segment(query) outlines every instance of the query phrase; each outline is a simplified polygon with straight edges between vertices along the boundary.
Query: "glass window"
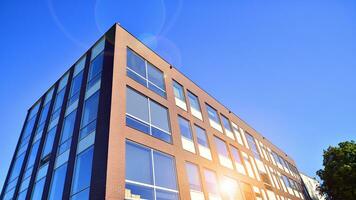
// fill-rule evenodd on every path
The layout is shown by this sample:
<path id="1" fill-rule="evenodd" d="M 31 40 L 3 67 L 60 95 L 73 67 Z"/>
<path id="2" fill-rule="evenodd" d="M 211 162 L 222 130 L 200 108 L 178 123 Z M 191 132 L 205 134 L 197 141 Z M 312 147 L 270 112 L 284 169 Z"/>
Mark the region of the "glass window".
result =
<path id="1" fill-rule="evenodd" d="M 218 153 L 219 159 L 221 165 L 231 169 L 233 168 L 231 159 L 230 159 L 227 147 L 225 142 L 222 140 L 216 137 L 213 139 L 215 140 L 216 148 Z"/>
<path id="2" fill-rule="evenodd" d="M 235 166 L 237 171 L 242 174 L 246 174 L 242 161 L 239 151 L 237 148 L 231 145 L 230 146 L 231 152 L 233 159 L 235 163 Z"/>
<path id="3" fill-rule="evenodd" d="M 178 83 L 175 81 L 173 81 L 173 88 L 175 99 L 176 105 L 181 108 L 185 110 L 187 110 L 185 97 L 184 92 L 183 86 L 182 86 Z"/>
<path id="4" fill-rule="evenodd" d="M 105 37 L 102 38 L 96 43 L 92 49 L 91 54 L 92 54 L 91 56 L 91 60 L 92 60 L 99 54 L 104 50 L 105 44 Z"/>
<path id="5" fill-rule="evenodd" d="M 148 105 L 148 99 L 144 96 L 133 90 L 129 88 L 127 88 L 126 112 L 131 115 L 141 120 L 148 123 L 149 122 Z"/>
<path id="6" fill-rule="evenodd" d="M 163 92 L 161 95 L 166 95 L 164 94 L 165 90 L 165 86 L 163 72 L 156 68 L 156 67 L 149 63 L 147 63 L 147 72 L 149 84 L 149 88 L 158 93 L 160 89 L 162 93 Z M 155 90 L 159 89 L 158 90 L 158 91 Z"/>
<path id="7" fill-rule="evenodd" d="M 89 187 L 90 185 L 91 176 L 93 151 L 94 147 L 92 146 L 78 155 L 76 160 L 74 172 L 73 176 L 73 180 L 71 193 L 72 195 Z"/>
<path id="8" fill-rule="evenodd" d="M 84 108 L 83 111 L 83 115 L 81 125 L 82 128 L 97 118 L 98 106 L 99 97 L 99 93 L 97 92 L 88 99 L 85 102 Z"/>
<path id="9" fill-rule="evenodd" d="M 188 139 L 193 140 L 193 139 L 190 126 L 189 121 L 188 121 L 185 119 L 179 116 L 178 115 L 178 120 L 179 124 L 180 132 L 182 136 Z"/>
<path id="10" fill-rule="evenodd" d="M 31 198 L 31 200 L 35 200 L 43 198 L 42 197 L 42 195 L 44 187 L 45 182 L 45 178 L 42 178 L 41 180 L 35 183 L 33 191 Z"/>
<path id="11" fill-rule="evenodd" d="M 146 77 L 146 73 L 145 60 L 143 59 L 131 50 L 132 49 L 127 48 L 127 67 L 132 70 L 136 73 L 144 78 Z"/>
<path id="12" fill-rule="evenodd" d="M 47 134 L 46 140 L 45 143 L 42 154 L 42 158 L 43 158 L 49 154 L 51 153 L 55 137 L 56 131 L 57 128 L 55 127 L 51 129 Z"/>
<path id="13" fill-rule="evenodd" d="M 193 153 L 195 153 L 195 147 L 191 130 L 190 123 L 185 119 L 179 116 L 178 115 L 178 120 L 181 137 L 182 143 L 183 150 L 184 149 Z"/>
<path id="14" fill-rule="evenodd" d="M 193 126 L 195 126 L 195 130 L 197 135 L 197 140 L 199 152 L 200 156 L 201 156 L 209 160 L 212 160 L 212 158 L 209 144 L 205 130 L 196 125 Z"/>
<path id="15" fill-rule="evenodd" d="M 153 184 L 152 168 L 151 155 L 151 151 L 138 145 L 131 143 L 126 143 L 126 179 L 128 180 L 149 184 Z"/>
<path id="16" fill-rule="evenodd" d="M 101 73 L 103 65 L 104 55 L 104 53 L 99 54 L 92 62 L 91 61 L 88 77 L 88 81 L 94 80 L 96 77 L 97 76 Z"/>
<path id="17" fill-rule="evenodd" d="M 126 113 L 127 113 L 126 118 L 126 125 L 130 127 L 140 131 L 167 142 L 170 143 L 171 141 L 170 129 L 168 113 L 168 109 L 142 95 L 130 88 L 127 88 Z"/>
<path id="18" fill-rule="evenodd" d="M 234 135 L 232 132 L 232 129 L 229 119 L 223 115 L 221 115 L 222 117 L 222 121 L 226 135 L 230 138 L 234 140 L 235 140 Z"/>
<path id="19" fill-rule="evenodd" d="M 257 148 L 257 147 L 254 137 L 245 131 L 245 133 L 247 140 L 249 146 L 255 157 L 256 158 L 260 160 L 261 160 L 259 152 Z"/>
<path id="20" fill-rule="evenodd" d="M 83 138 L 95 130 L 96 126 L 96 121 L 98 109 L 99 97 L 99 92 L 97 92 L 91 96 L 85 101 L 84 105 L 82 118 L 81 125 L 81 131 L 80 136 L 81 140 Z"/>
<path id="21" fill-rule="evenodd" d="M 210 170 L 204 169 L 204 174 L 206 185 L 207 190 L 209 198 L 209 200 L 220 199 L 221 199 L 219 192 L 219 187 L 216 176 L 215 172 L 214 172 Z"/>
<path id="22" fill-rule="evenodd" d="M 9 179 L 9 181 L 11 181 L 15 179 L 17 177 L 18 177 L 21 170 L 22 165 L 24 160 L 25 154 L 24 152 L 22 155 L 21 153 L 21 155 L 17 157 L 12 170 L 11 175 Z"/>
<path id="23" fill-rule="evenodd" d="M 155 152 L 153 154 L 154 165 L 155 179 L 155 185 L 158 186 L 170 189 L 177 190 L 176 177 L 175 164 L 174 159 L 170 156 L 165 155 L 161 153 Z"/>
<path id="24" fill-rule="evenodd" d="M 72 83 L 68 100 L 68 106 L 75 102 L 79 97 L 79 93 L 81 88 L 83 75 L 83 71 L 82 71 L 73 78 Z"/>
<path id="25" fill-rule="evenodd" d="M 216 110 L 207 104 L 206 105 L 206 106 L 209 118 L 210 125 L 217 130 L 221 132 L 222 132 L 222 129 L 218 114 Z"/>
<path id="26" fill-rule="evenodd" d="M 65 93 L 65 88 L 63 89 L 57 93 L 57 94 L 54 106 L 53 107 L 52 113 L 54 113 L 60 108 L 61 108 L 63 101 Z"/>
<path id="27" fill-rule="evenodd" d="M 150 111 L 151 121 L 152 125 L 153 125 L 167 132 L 170 132 L 169 122 L 168 115 L 168 110 L 162 106 L 152 101 L 150 101 Z"/>
<path id="28" fill-rule="evenodd" d="M 197 136 L 198 144 L 203 146 L 209 148 L 209 145 L 205 130 L 196 125 L 195 124 L 195 128 Z"/>
<path id="29" fill-rule="evenodd" d="M 198 191 L 202 191 L 200 178 L 199 171 L 198 167 L 195 164 L 189 163 L 187 161 L 186 166 L 187 173 L 190 189 L 193 190 Z"/>
<path id="30" fill-rule="evenodd" d="M 39 146 L 39 142 L 41 141 L 38 141 L 32 145 L 31 151 L 27 162 L 27 166 L 26 169 L 27 169 L 32 166 L 33 166 L 36 158 L 37 153 Z"/>
<path id="31" fill-rule="evenodd" d="M 233 131 L 237 140 L 239 144 L 244 145 L 243 142 L 241 135 L 241 133 L 238 126 L 236 124 L 232 122 L 231 124 L 232 124 Z"/>
<path id="32" fill-rule="evenodd" d="M 49 196 L 48 199 L 51 200 L 61 200 L 62 198 L 64 187 L 65 180 L 67 168 L 67 164 L 65 164 L 55 170 L 50 188 Z"/>
<path id="33" fill-rule="evenodd" d="M 236 180 L 232 178 L 225 176 L 222 178 L 221 185 L 221 189 L 224 194 L 228 197 L 227 200 L 231 200 L 244 199 L 241 192 L 240 186 Z"/>
<path id="34" fill-rule="evenodd" d="M 61 143 L 62 143 L 68 139 L 71 138 L 73 133 L 75 121 L 76 115 L 76 111 L 74 111 L 66 117 L 64 121 L 61 136 Z"/>
<path id="35" fill-rule="evenodd" d="M 166 97 L 164 78 L 164 76 L 163 72 L 150 63 L 145 60 L 130 49 L 127 49 L 127 76 L 128 76 L 136 81 L 142 85 L 143 85 L 159 95 L 163 97 Z"/>
<path id="36" fill-rule="evenodd" d="M 71 200 L 88 200 L 89 198 L 89 192 L 90 192 L 89 188 L 88 188 L 84 190 L 79 192 L 79 193 L 76 194 L 71 197 Z"/>
<path id="37" fill-rule="evenodd" d="M 128 141 L 126 143 L 126 176 L 125 199 L 134 199 L 139 196 L 142 199 L 157 199 L 165 200 L 167 199 L 178 200 L 178 195 L 176 177 L 175 162 L 174 158 L 168 155 Z"/>
<path id="38" fill-rule="evenodd" d="M 188 97 L 190 105 L 190 107 L 192 115 L 201 120 L 202 120 L 202 117 L 200 104 L 197 96 L 192 93 L 189 90 L 188 92 Z"/>
<path id="39" fill-rule="evenodd" d="M 40 119 L 38 123 L 39 125 L 45 122 L 45 121 L 47 117 L 50 105 L 50 103 L 47 103 L 43 108 L 41 112 L 41 114 Z"/>

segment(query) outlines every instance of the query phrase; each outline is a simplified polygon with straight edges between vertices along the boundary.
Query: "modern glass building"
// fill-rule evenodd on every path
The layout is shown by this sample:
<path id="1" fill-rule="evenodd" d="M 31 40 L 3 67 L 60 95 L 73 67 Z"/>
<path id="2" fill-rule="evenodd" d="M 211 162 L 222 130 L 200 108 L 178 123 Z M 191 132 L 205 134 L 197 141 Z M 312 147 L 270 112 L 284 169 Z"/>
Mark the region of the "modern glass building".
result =
<path id="1" fill-rule="evenodd" d="M 29 110 L 0 196 L 1 200 L 44 199 L 54 200 L 65 199 L 79 200 L 92 199 L 120 199 L 134 200 L 138 199 L 159 200 L 232 200 L 239 199 L 277 200 L 304 199 L 301 180 L 295 162 L 282 151 L 203 90 L 119 25 L 115 25 L 89 49 Z"/>

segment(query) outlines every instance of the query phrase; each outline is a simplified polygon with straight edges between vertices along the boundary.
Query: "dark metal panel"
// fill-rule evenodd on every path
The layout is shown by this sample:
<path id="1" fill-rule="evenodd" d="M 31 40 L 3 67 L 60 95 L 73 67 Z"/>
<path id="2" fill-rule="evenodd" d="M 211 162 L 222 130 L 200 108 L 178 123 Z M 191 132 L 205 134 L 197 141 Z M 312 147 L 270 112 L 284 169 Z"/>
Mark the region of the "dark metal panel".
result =
<path id="1" fill-rule="evenodd" d="M 108 151 L 110 118 L 111 106 L 112 83 L 113 77 L 113 67 L 114 53 L 115 31 L 115 25 L 105 34 L 105 44 L 103 66 L 101 81 L 99 102 L 98 111 L 96 132 L 94 153 L 93 157 L 93 161 L 91 181 L 90 192 L 90 199 L 105 199 L 106 187 L 107 165 Z"/>

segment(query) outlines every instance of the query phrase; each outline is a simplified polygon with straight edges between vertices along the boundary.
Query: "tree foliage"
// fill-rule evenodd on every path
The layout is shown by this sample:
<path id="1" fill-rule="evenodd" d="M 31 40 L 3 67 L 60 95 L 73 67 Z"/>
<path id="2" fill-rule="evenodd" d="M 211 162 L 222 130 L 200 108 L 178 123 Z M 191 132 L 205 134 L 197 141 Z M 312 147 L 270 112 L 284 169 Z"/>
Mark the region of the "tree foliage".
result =
<path id="1" fill-rule="evenodd" d="M 324 150 L 323 159 L 323 163 L 324 169 L 320 169 L 317 174 L 322 181 L 322 183 L 319 188 L 320 193 L 325 196 L 329 200 L 356 200 L 356 145 L 355 141 L 347 141 L 339 143 L 337 147 L 330 146 L 327 150 Z"/>

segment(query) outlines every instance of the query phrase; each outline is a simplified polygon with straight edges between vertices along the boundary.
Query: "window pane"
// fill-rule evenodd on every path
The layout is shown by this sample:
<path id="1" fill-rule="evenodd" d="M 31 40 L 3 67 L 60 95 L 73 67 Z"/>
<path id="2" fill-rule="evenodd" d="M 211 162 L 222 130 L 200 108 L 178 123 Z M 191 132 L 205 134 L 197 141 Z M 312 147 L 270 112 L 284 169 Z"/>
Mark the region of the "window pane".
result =
<path id="1" fill-rule="evenodd" d="M 94 147 L 92 146 L 77 156 L 74 173 L 73 177 L 72 190 L 71 194 L 74 194 L 90 186 L 92 163 L 93 151 Z"/>
<path id="2" fill-rule="evenodd" d="M 185 102 L 184 91 L 182 86 L 176 82 L 174 80 L 173 85 L 174 93 L 175 97 L 179 99 L 184 102 Z"/>
<path id="3" fill-rule="evenodd" d="M 93 60 L 93 58 L 94 58 L 100 53 L 104 50 L 105 44 L 105 37 L 104 37 L 100 39 L 95 45 L 92 49 L 91 54 L 92 54 L 91 56 L 91 60 Z"/>
<path id="4" fill-rule="evenodd" d="M 195 125 L 195 128 L 197 136 L 198 144 L 199 144 L 208 148 L 209 148 L 209 144 L 207 138 L 205 130 Z"/>
<path id="5" fill-rule="evenodd" d="M 98 55 L 91 63 L 89 71 L 88 79 L 89 81 L 96 77 L 102 70 L 104 55 L 104 53 L 102 53 Z"/>
<path id="6" fill-rule="evenodd" d="M 164 155 L 161 153 L 154 152 L 153 156 L 154 160 L 155 181 L 157 187 L 158 186 L 163 187 L 175 190 L 177 189 L 175 163 L 172 157 Z"/>
<path id="7" fill-rule="evenodd" d="M 163 72 L 158 69 L 154 66 L 149 63 L 147 64 L 148 80 L 160 88 L 160 89 L 165 90 L 165 86 Z"/>
<path id="8" fill-rule="evenodd" d="M 151 122 L 152 124 L 153 125 L 164 130 L 165 131 L 170 132 L 170 129 L 168 117 L 168 110 L 164 107 L 152 101 L 150 101 Z"/>
<path id="9" fill-rule="evenodd" d="M 186 163 L 186 167 L 188 179 L 191 191 L 192 190 L 201 191 L 201 185 L 199 171 L 197 166 L 193 164 L 189 163 Z"/>
<path id="10" fill-rule="evenodd" d="M 41 112 L 41 116 L 39 121 L 38 124 L 42 124 L 44 121 L 45 123 L 45 121 L 47 117 L 48 112 L 50 105 L 50 103 L 47 103 L 43 108 Z"/>
<path id="11" fill-rule="evenodd" d="M 131 69 L 137 73 L 138 74 L 145 78 L 146 78 L 146 74 L 145 61 L 135 53 L 132 50 L 128 49 L 127 50 L 127 67 Z"/>
<path id="12" fill-rule="evenodd" d="M 90 98 L 85 101 L 85 103 L 83 111 L 83 115 L 81 125 L 82 129 L 84 127 L 97 118 L 98 105 L 99 97 L 99 92 L 96 92 L 95 94 L 90 97 Z"/>
<path id="13" fill-rule="evenodd" d="M 148 109 L 148 102 L 147 98 L 133 90 L 129 88 L 127 88 L 126 98 L 126 112 L 131 115 L 136 117 L 146 122 L 149 122 Z"/>
<path id="14" fill-rule="evenodd" d="M 207 105 L 207 109 L 209 118 L 210 119 L 214 121 L 219 124 L 220 124 L 220 123 L 217 111 L 213 108 L 211 106 Z"/>
<path id="15" fill-rule="evenodd" d="M 31 199 L 33 200 L 37 200 L 42 198 L 42 195 L 44 187 L 45 182 L 45 178 L 42 179 L 35 184 L 32 195 Z"/>
<path id="16" fill-rule="evenodd" d="M 128 142 L 126 144 L 126 179 L 128 180 L 149 184 L 153 184 L 152 168 L 151 157 L 151 152 L 150 150 L 138 145 Z"/>
<path id="17" fill-rule="evenodd" d="M 16 159 L 14 166 L 12 170 L 11 175 L 9 179 L 9 181 L 12 181 L 14 178 L 18 177 L 22 166 L 25 154 L 24 152 L 23 154 L 22 154 L 18 157 Z"/>
<path id="18" fill-rule="evenodd" d="M 51 184 L 52 184 L 50 188 L 49 197 L 48 199 L 51 200 L 61 200 L 62 198 L 63 193 L 64 185 L 66 174 L 67 168 L 67 164 L 65 164 L 55 170 L 54 172 L 53 179 Z"/>
<path id="19" fill-rule="evenodd" d="M 74 111 L 66 117 L 64 121 L 63 127 L 61 135 L 61 143 L 62 143 L 68 139 L 68 138 L 72 137 L 75 122 L 76 112 L 77 111 Z"/>
<path id="20" fill-rule="evenodd" d="M 232 156 L 235 162 L 242 164 L 242 161 L 240 155 L 238 151 L 238 149 L 233 146 L 230 145 L 231 149 Z"/>
<path id="21" fill-rule="evenodd" d="M 255 157 L 256 158 L 260 159 L 260 155 L 258 150 L 257 147 L 255 140 L 253 136 L 246 132 L 245 131 L 246 138 L 249 146 Z"/>
<path id="22" fill-rule="evenodd" d="M 199 101 L 197 96 L 196 96 L 190 92 L 188 90 L 188 95 L 190 106 L 200 112 L 201 112 L 200 107 Z"/>
<path id="23" fill-rule="evenodd" d="M 217 194 L 219 193 L 218 189 L 219 187 L 217 183 L 217 180 L 215 172 L 214 172 L 210 170 L 205 169 L 204 171 L 204 175 L 207 187 L 208 192 L 213 194 Z"/>
<path id="24" fill-rule="evenodd" d="M 63 89 L 57 94 L 54 106 L 52 112 L 53 113 L 59 109 L 62 105 L 65 93 L 65 88 Z"/>
<path id="25" fill-rule="evenodd" d="M 218 154 L 222 155 L 226 157 L 229 157 L 228 152 L 226 145 L 226 143 L 220 139 L 216 137 L 214 138 L 216 146 L 218 153 Z"/>
<path id="26" fill-rule="evenodd" d="M 32 164 L 34 164 L 37 153 L 39 146 L 39 142 L 41 141 L 37 141 L 36 143 L 32 145 L 32 147 L 27 163 L 27 167 L 26 167 L 27 169 L 32 166 L 34 165 Z"/>
<path id="27" fill-rule="evenodd" d="M 81 72 L 73 78 L 70 92 L 70 97 L 71 97 L 78 92 L 79 92 L 79 91 L 81 87 L 83 75 L 83 72 Z"/>
<path id="28" fill-rule="evenodd" d="M 42 158 L 43 158 L 49 154 L 51 153 L 55 137 L 56 131 L 57 128 L 55 127 L 51 129 L 47 134 L 45 144 L 43 149 Z"/>
<path id="29" fill-rule="evenodd" d="M 222 114 L 222 119 L 225 130 L 232 132 L 230 131 L 232 131 L 229 120 L 224 116 Z"/>
<path id="30" fill-rule="evenodd" d="M 71 200 L 89 200 L 89 192 L 90 192 L 89 188 L 86 189 L 76 194 L 71 197 Z"/>
<path id="31" fill-rule="evenodd" d="M 137 196 L 141 196 L 138 199 L 147 200 L 153 200 L 154 198 L 154 193 L 153 188 L 145 186 L 138 185 L 136 184 L 126 183 L 125 188 L 125 199 L 137 199 L 137 197 Z"/>
<path id="32" fill-rule="evenodd" d="M 156 192 L 156 200 L 177 200 L 179 199 L 178 194 L 179 193 L 171 192 L 170 192 L 162 190 L 157 189 Z"/>
<path id="33" fill-rule="evenodd" d="M 185 119 L 179 116 L 178 115 L 178 119 L 180 131 L 181 135 L 188 139 L 193 140 L 190 126 L 189 121 L 188 121 Z"/>

